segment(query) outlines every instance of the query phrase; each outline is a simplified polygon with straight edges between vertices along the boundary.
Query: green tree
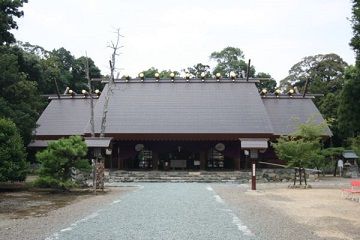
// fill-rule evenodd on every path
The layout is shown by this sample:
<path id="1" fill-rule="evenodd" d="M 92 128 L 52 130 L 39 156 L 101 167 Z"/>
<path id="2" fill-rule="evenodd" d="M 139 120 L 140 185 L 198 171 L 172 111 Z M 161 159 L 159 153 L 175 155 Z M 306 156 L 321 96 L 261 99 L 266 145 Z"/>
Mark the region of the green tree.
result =
<path id="1" fill-rule="evenodd" d="M 352 47 L 356 54 L 356 63 L 355 67 L 350 67 L 347 75 L 346 76 L 346 81 L 340 96 L 340 101 L 338 113 L 339 113 L 339 127 L 345 138 L 346 137 L 355 137 L 359 135 L 360 131 L 360 99 L 358 96 L 360 89 L 360 0 L 353 0 L 352 15 L 352 26 L 354 35 L 350 42 L 350 46 Z"/>
<path id="2" fill-rule="evenodd" d="M 163 70 L 158 74 L 160 74 L 160 78 L 170 78 L 170 74 L 173 73 L 176 75 L 174 76 L 179 76 L 180 73 L 177 71 L 173 71 L 169 69 L 170 70 Z"/>
<path id="3" fill-rule="evenodd" d="M 101 78 L 101 72 L 99 68 L 97 67 L 92 59 L 88 57 L 88 58 L 81 56 L 75 60 L 71 71 L 73 80 L 72 87 L 74 89 L 80 90 L 88 88 L 87 84 L 86 73 L 86 65 L 88 61 L 89 67 L 89 74 L 90 78 Z M 102 87 L 100 82 L 92 82 L 92 88 L 95 89 L 101 89 L 101 86 Z"/>
<path id="4" fill-rule="evenodd" d="M 177 75 L 178 77 L 179 73 L 178 71 L 166 70 L 159 71 L 157 68 L 152 67 L 147 70 L 141 72 L 143 73 L 145 78 L 155 78 L 155 73 L 159 73 L 159 77 L 162 78 L 170 78 L 170 74 L 173 73 L 174 73 L 176 77 Z"/>
<path id="5" fill-rule="evenodd" d="M 356 66 L 349 69 L 349 74 L 345 76 L 347 77 L 342 91 L 339 98 L 338 119 L 338 126 L 339 130 L 342 134 L 343 137 L 354 137 L 360 135 L 360 100 L 359 96 L 360 88 L 360 66 Z"/>
<path id="6" fill-rule="evenodd" d="M 284 79 L 280 81 L 280 87 L 284 89 L 292 88 L 296 86 L 301 92 L 304 91 L 305 84 L 307 80 L 309 80 L 308 87 L 308 92 L 317 93 L 326 93 L 330 92 L 335 93 L 341 90 L 344 79 L 345 70 L 348 65 L 340 56 L 330 53 L 332 54 L 320 54 L 313 56 L 308 56 L 304 58 L 299 62 L 293 65 L 289 71 L 289 75 Z"/>
<path id="7" fill-rule="evenodd" d="M 10 31 L 10 30 L 19 28 L 18 27 L 16 22 L 13 17 L 19 18 L 23 16 L 24 12 L 18 9 L 23 8 L 23 4 L 29 2 L 26 0 L 0 0 L 0 45 L 7 44 L 9 44 L 15 42 L 15 39 L 13 35 Z"/>
<path id="8" fill-rule="evenodd" d="M 89 62 L 89 72 L 90 78 L 102 78 L 101 73 L 99 69 L 91 58 L 82 56 L 76 59 L 69 51 L 64 48 L 55 49 L 51 51 L 46 50 L 40 46 L 27 43 L 18 42 L 17 46 L 21 51 L 20 66 L 19 70 L 25 73 L 28 80 L 37 82 L 38 84 L 39 92 L 46 94 L 54 94 L 57 92 L 56 85 L 57 83 L 60 94 L 68 87 L 78 92 L 79 92 L 83 89 L 87 89 L 87 81 L 85 72 L 87 61 Z M 99 82 L 93 82 L 93 89 L 101 89 L 103 85 Z"/>
<path id="9" fill-rule="evenodd" d="M 18 131 L 15 125 L 11 120 L 0 118 L 0 182 L 11 181 L 24 181 L 28 170 L 28 164 L 26 161 L 26 154 L 24 146 L 22 140 Z"/>
<path id="10" fill-rule="evenodd" d="M 280 87 L 286 91 L 292 88 L 296 87 L 300 92 L 304 91 L 306 81 L 308 80 L 308 87 L 307 91 L 311 93 L 321 93 L 325 96 L 315 98 L 314 103 L 327 121 L 332 123 L 330 127 L 334 135 L 333 142 L 336 146 L 341 145 L 341 133 L 339 132 L 338 121 L 339 95 L 343 87 L 348 66 L 346 62 L 339 56 L 335 54 L 317 54 L 319 55 L 305 57 L 299 62 L 292 66 L 287 77 L 280 81 Z"/>
<path id="11" fill-rule="evenodd" d="M 352 12 L 352 16 L 351 20 L 352 22 L 353 34 L 354 34 L 350 42 L 350 46 L 352 47 L 355 52 L 356 56 L 356 64 L 357 68 L 359 68 L 360 62 L 360 1 L 358 0 L 353 0 Z"/>
<path id="12" fill-rule="evenodd" d="M 334 168 L 334 176 L 336 176 L 337 164 L 337 160 L 342 154 L 344 150 L 344 148 L 340 147 L 330 147 L 332 148 L 327 148 L 322 150 L 322 154 L 328 161 L 324 164 L 322 164 L 323 167 L 327 167 L 327 165 L 331 165 L 332 164 Z"/>
<path id="13" fill-rule="evenodd" d="M 358 136 L 351 139 L 351 147 L 358 156 L 360 156 L 360 136 Z"/>
<path id="14" fill-rule="evenodd" d="M 278 157 L 283 160 L 287 162 L 287 167 L 294 168 L 298 170 L 299 174 L 304 176 L 305 183 L 306 185 L 306 180 L 305 167 L 316 167 L 324 158 L 321 151 L 322 146 L 320 141 L 321 137 L 324 133 L 325 123 L 316 124 L 310 119 L 305 124 L 299 124 L 298 129 L 288 136 L 282 136 L 278 138 L 277 142 L 272 144 Z M 294 178 L 294 186 L 296 181 L 296 175 Z M 300 185 L 301 183 L 301 176 L 300 178 Z"/>
<path id="15" fill-rule="evenodd" d="M 263 80 L 258 83 L 256 83 L 256 85 L 259 90 L 266 89 L 270 92 L 274 92 L 276 88 L 277 82 L 272 78 L 270 74 L 261 72 L 258 72 L 255 77 L 258 78 L 268 78 L 268 80 Z"/>
<path id="16" fill-rule="evenodd" d="M 43 187 L 51 187 L 67 189 L 76 185 L 72 180 L 72 170 L 75 169 L 86 172 L 90 171 L 91 167 L 87 159 L 83 158 L 87 155 L 87 147 L 83 139 L 79 136 L 70 136 L 72 137 L 62 139 L 49 143 L 49 146 L 44 150 L 36 154 L 36 158 L 41 164 L 39 171 L 39 179 L 34 183 L 38 186 Z"/>
<path id="17" fill-rule="evenodd" d="M 220 73 L 224 76 L 230 77 L 229 76 L 230 72 L 232 71 L 239 74 L 242 71 L 247 71 L 247 64 L 244 59 L 244 55 L 242 50 L 238 48 L 232 47 L 227 47 L 225 48 L 219 52 L 215 51 L 216 52 L 211 53 L 210 58 L 211 60 L 215 60 L 217 63 L 213 71 L 213 74 Z M 255 73 L 255 67 L 251 65 L 250 69 L 249 74 L 250 77 L 254 77 Z"/>
<path id="18" fill-rule="evenodd" d="M 0 117 L 11 119 L 19 129 L 25 144 L 29 143 L 31 138 L 32 132 L 36 125 L 36 121 L 39 115 L 38 113 L 43 109 L 45 103 L 45 99 L 42 99 L 39 94 L 37 88 L 37 82 L 29 80 L 30 73 L 24 72 L 26 59 L 23 54 L 22 50 L 17 47 L 0 46 L 0 70 L 0 90 L 2 93 L 0 97 Z"/>
<path id="19" fill-rule="evenodd" d="M 158 73 L 159 72 L 157 68 L 152 67 L 147 70 L 141 72 L 143 73 L 145 78 L 155 78 L 155 73 Z"/>
<path id="20" fill-rule="evenodd" d="M 210 78 L 211 76 L 210 70 L 210 66 L 209 65 L 205 65 L 201 63 L 198 63 L 192 67 L 188 67 L 188 68 L 183 70 L 184 72 L 188 72 L 190 74 L 194 77 L 199 78 L 201 78 L 201 74 L 204 73 L 206 78 Z"/>

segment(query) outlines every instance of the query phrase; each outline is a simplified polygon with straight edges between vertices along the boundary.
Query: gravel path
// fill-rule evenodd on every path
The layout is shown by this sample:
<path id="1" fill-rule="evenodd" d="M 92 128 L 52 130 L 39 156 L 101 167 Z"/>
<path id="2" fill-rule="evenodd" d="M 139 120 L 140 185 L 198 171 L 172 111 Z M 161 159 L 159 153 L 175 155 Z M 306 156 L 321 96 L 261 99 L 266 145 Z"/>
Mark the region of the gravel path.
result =
<path id="1" fill-rule="evenodd" d="M 245 196 L 246 189 L 232 184 L 171 183 L 143 183 L 141 189 L 116 200 L 110 205 L 101 209 L 86 217 L 77 221 L 48 237 L 47 240 L 60 239 L 125 239 L 140 239 L 144 240 L 153 239 L 207 239 L 219 239 L 223 240 L 232 239 L 302 239 L 320 239 L 302 225 L 296 223 L 289 218 L 258 202 L 247 196 L 243 198 L 234 196 Z M 237 192 L 232 194 L 234 187 Z"/>
<path id="2" fill-rule="evenodd" d="M 194 183 L 159 183 L 155 184 L 142 184 L 143 188 L 139 190 L 120 198 L 111 205 L 98 211 L 91 215 L 74 223 L 49 237 L 48 239 L 111 239 L 164 239 L 168 240 L 173 239 L 222 239 L 256 239 L 253 234 L 232 211 L 228 208 L 224 202 L 212 189 L 209 185 Z"/>

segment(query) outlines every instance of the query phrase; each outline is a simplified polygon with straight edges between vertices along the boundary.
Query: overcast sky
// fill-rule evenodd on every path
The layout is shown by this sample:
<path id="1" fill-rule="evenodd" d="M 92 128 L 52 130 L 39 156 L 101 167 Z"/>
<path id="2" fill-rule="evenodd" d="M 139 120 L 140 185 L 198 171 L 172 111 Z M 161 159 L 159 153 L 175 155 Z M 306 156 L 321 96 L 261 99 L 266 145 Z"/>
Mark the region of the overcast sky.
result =
<path id="1" fill-rule="evenodd" d="M 18 21 L 19 29 L 13 32 L 18 40 L 42 46 L 48 50 L 64 47 L 77 57 L 83 55 L 87 52 L 104 74 L 109 74 L 108 62 L 111 52 L 106 45 L 117 36 L 113 33 L 117 27 L 125 37 L 121 39 L 122 54 L 118 59 L 117 67 L 122 68 L 121 75 L 128 74 L 135 76 L 141 71 L 153 66 L 161 70 L 165 69 L 180 70 L 200 62 L 213 66 L 216 64 L 208 59 L 211 52 L 220 50 L 228 46 L 238 47 L 243 50 L 246 59 L 250 58 L 257 71 L 269 73 L 278 81 L 286 77 L 290 67 L 306 56 L 323 53 L 336 53 L 350 64 L 354 63 L 354 54 L 349 45 L 352 34 L 350 19 L 352 4 L 350 0 L 216 0 L 154 0 L 150 1 L 138 0 L 30 0 L 23 8 L 25 16 Z"/>

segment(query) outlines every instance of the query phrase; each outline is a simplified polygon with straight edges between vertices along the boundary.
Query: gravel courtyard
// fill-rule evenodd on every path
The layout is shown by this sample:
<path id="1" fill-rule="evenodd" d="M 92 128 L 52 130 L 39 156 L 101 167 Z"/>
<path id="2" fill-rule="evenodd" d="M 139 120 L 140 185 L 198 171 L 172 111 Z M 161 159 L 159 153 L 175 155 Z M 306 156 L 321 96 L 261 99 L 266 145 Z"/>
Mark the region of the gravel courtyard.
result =
<path id="1" fill-rule="evenodd" d="M 352 201 L 341 199 L 339 189 L 348 184 L 349 180 L 340 180 L 329 181 L 323 181 L 313 184 L 314 189 L 287 189 L 287 185 L 282 183 L 258 184 L 258 191 L 248 191 L 249 184 L 164 183 L 143 183 L 121 184 L 117 187 L 111 187 L 109 194 L 80 198 L 71 204 L 38 216 L 31 215 L 18 219 L 11 219 L 1 214 L 0 227 L 0 239 L 152 239 L 296 239 L 360 239 L 359 221 L 360 211 L 360 204 Z"/>

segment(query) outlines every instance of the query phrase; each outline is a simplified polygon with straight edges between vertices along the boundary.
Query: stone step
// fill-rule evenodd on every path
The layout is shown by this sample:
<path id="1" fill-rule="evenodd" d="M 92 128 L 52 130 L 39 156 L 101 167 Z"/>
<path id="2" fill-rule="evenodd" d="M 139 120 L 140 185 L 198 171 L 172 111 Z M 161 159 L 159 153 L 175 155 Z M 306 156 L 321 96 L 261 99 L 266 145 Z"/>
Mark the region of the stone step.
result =
<path id="1" fill-rule="evenodd" d="M 251 172 L 245 171 L 126 171 L 121 170 L 117 171 L 107 171 L 105 175 L 108 182 L 241 182 L 248 182 L 251 178 Z M 259 169 L 256 173 L 256 177 L 259 182 L 285 182 L 293 180 L 293 170 L 289 169 Z M 318 175 L 314 174 L 310 174 L 307 180 L 312 181 L 316 181 Z"/>

